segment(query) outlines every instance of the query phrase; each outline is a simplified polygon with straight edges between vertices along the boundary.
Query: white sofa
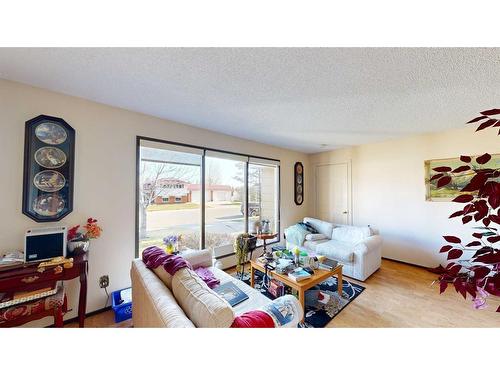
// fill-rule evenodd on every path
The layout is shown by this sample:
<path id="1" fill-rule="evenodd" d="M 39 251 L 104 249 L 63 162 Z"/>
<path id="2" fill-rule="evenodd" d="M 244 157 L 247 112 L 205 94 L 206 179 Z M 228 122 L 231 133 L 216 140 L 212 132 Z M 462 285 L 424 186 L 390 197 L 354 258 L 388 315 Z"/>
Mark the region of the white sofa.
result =
<path id="1" fill-rule="evenodd" d="M 265 306 L 274 303 L 257 290 L 217 268 L 212 266 L 212 255 L 207 249 L 182 254 L 194 268 L 201 266 L 209 268 L 222 284 L 229 281 L 233 282 L 250 297 L 236 306 L 232 307 L 202 282 L 200 278 L 190 270 L 185 272 L 178 271 L 173 277 L 168 274 L 160 267 L 154 270 L 149 270 L 141 259 L 133 259 L 131 270 L 133 308 L 132 317 L 134 327 L 198 328 L 215 327 L 224 328 L 230 326 L 233 321 L 234 317 L 249 311 L 261 309 Z M 303 310 L 297 299 L 292 296 L 284 296 L 274 301 L 287 300 L 294 306 L 295 320 L 286 326 L 296 326 L 303 316 Z"/>
<path id="2" fill-rule="evenodd" d="M 336 260 L 343 264 L 343 274 L 350 277 L 363 281 L 380 268 L 381 262 L 382 238 L 377 231 L 370 227 L 352 226 L 336 224 L 309 217 L 307 217 L 302 220 L 310 225 L 327 238 L 320 240 L 306 240 L 301 244 L 294 244 L 287 241 L 286 248 L 291 249 L 297 246 L 311 255 L 323 255 Z"/>

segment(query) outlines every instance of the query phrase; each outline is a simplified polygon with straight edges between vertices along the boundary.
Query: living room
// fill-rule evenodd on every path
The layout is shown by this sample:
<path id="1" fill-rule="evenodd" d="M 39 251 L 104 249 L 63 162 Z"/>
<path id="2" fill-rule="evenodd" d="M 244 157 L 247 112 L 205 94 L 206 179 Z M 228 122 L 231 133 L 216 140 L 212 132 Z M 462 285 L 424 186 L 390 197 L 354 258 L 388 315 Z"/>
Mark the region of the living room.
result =
<path id="1" fill-rule="evenodd" d="M 5 43 L 0 49 L 0 139 L 3 203 L 0 224 L 0 329 L 22 340 L 55 331 L 63 341 L 92 332 L 93 340 L 107 340 L 121 348 L 120 340 L 161 340 L 163 328 L 218 328 L 195 334 L 164 333 L 180 339 L 223 340 L 223 336 L 254 341 L 316 339 L 326 344 L 336 338 L 355 346 L 354 338 L 377 339 L 379 334 L 365 328 L 434 328 L 430 337 L 437 340 L 448 327 L 447 341 L 460 334 L 459 328 L 483 328 L 492 337 L 500 326 L 499 207 L 500 48 L 450 44 L 459 48 L 408 43 L 299 43 L 293 40 L 263 48 L 264 43 L 193 43 L 131 45 L 130 40 L 105 46 L 98 43 Z M 381 330 L 381 339 L 391 342 L 399 335 L 419 336 L 423 331 Z M 301 328 L 296 330 L 231 330 L 230 328 Z"/>

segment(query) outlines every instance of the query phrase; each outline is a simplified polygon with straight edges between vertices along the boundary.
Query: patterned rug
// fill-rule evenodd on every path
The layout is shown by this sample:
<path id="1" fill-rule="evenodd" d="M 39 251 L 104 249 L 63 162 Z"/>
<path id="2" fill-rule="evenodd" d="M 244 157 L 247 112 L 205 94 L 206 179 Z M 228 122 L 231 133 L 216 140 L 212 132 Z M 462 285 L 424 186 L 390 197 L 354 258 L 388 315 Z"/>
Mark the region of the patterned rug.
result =
<path id="1" fill-rule="evenodd" d="M 337 278 L 331 277 L 317 286 L 306 291 L 305 296 L 305 302 L 306 306 L 305 313 L 305 328 L 323 328 L 341 311 L 352 301 L 360 295 L 366 289 L 362 286 L 343 279 L 343 292 L 341 297 L 338 296 L 337 289 Z M 262 279 L 264 274 L 256 269 L 255 274 L 255 289 L 259 290 L 266 296 L 271 299 L 276 298 L 264 288 L 261 287 Z M 318 290 L 329 296 L 327 303 L 318 302 Z M 291 294 L 292 290 L 285 286 L 285 294 Z M 245 283 L 250 284 L 250 280 L 244 280 Z"/>

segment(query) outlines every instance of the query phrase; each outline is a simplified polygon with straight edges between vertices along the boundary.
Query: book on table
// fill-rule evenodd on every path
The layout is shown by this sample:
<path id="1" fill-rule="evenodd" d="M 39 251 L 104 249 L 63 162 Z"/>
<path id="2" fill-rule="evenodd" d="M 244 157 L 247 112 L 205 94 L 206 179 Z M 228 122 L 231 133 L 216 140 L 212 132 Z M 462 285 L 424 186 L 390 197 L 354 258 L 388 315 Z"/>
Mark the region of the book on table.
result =
<path id="1" fill-rule="evenodd" d="M 22 252 L 18 251 L 14 251 L 14 252 L 9 253 L 0 257 L 0 269 L 5 268 L 22 265 L 24 262 L 24 256 Z"/>
<path id="2" fill-rule="evenodd" d="M 249 298 L 247 294 L 245 293 L 232 282 L 227 282 L 213 289 L 213 290 L 223 298 L 233 307 Z"/>
<path id="3" fill-rule="evenodd" d="M 311 278 L 312 275 L 301 268 L 297 268 L 292 272 L 287 275 L 292 279 L 292 280 L 296 282 L 310 278 Z"/>
<path id="4" fill-rule="evenodd" d="M 319 264 L 319 268 L 325 270 L 330 271 L 336 268 L 338 264 L 339 263 L 335 260 L 328 258 L 324 258 Z"/>

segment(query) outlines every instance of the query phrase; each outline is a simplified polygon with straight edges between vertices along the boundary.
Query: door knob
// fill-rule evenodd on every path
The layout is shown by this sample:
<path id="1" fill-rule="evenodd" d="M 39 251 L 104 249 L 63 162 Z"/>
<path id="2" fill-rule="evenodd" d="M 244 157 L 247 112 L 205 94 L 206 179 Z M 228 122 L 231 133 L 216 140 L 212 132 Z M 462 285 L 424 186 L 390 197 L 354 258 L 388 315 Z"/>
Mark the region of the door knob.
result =
<path id="1" fill-rule="evenodd" d="M 343 214 L 348 214 L 348 211 L 343 211 Z"/>

